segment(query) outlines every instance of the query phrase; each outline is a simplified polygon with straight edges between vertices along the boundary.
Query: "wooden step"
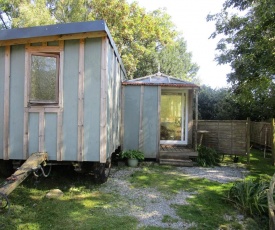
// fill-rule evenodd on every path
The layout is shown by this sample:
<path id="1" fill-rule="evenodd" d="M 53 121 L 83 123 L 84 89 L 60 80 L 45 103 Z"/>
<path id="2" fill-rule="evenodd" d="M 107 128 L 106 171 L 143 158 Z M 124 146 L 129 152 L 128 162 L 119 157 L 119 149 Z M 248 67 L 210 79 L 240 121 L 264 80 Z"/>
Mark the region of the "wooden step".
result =
<path id="1" fill-rule="evenodd" d="M 172 159 L 189 159 L 190 157 L 193 158 L 198 156 L 198 153 L 194 151 L 184 152 L 164 152 L 162 151 L 158 154 L 160 154 L 160 158 L 165 159 L 169 158 Z"/>
<path id="2" fill-rule="evenodd" d="M 194 166 L 193 161 L 191 160 L 187 160 L 171 159 L 160 159 L 160 164 L 163 165 L 181 166 L 184 167 L 190 167 Z"/>

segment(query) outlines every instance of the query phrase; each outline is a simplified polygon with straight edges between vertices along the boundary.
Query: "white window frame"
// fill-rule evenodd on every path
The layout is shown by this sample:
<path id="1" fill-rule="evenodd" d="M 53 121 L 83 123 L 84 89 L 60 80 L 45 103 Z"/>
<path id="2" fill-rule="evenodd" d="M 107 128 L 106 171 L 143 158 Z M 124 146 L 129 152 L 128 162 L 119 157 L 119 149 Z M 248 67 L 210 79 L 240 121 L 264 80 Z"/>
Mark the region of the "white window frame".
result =
<path id="1" fill-rule="evenodd" d="M 161 94 L 162 96 L 162 92 L 167 93 L 174 93 L 181 94 L 182 100 L 182 105 L 186 105 L 184 106 L 186 107 L 182 106 L 182 114 L 185 115 L 185 119 L 184 120 L 184 116 L 182 116 L 182 125 L 181 130 L 182 134 L 181 136 L 181 140 L 160 140 L 160 144 L 170 144 L 187 145 L 188 143 L 188 100 L 188 90 L 179 90 L 167 89 L 163 89 L 161 90 Z M 185 137 L 185 139 L 182 138 Z M 184 95 L 185 93 L 185 97 Z M 161 101 L 161 98 L 160 99 Z"/>

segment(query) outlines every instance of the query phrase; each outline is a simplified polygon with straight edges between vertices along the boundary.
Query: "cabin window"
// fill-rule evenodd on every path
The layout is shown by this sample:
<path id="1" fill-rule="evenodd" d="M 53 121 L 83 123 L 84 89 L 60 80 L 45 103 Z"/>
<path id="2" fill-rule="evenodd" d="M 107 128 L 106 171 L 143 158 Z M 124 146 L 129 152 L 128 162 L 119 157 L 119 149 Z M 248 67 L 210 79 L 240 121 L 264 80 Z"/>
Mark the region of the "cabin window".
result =
<path id="1" fill-rule="evenodd" d="M 29 100 L 31 104 L 58 104 L 58 99 L 59 65 L 59 54 L 53 53 L 32 53 L 30 60 L 30 96 Z"/>

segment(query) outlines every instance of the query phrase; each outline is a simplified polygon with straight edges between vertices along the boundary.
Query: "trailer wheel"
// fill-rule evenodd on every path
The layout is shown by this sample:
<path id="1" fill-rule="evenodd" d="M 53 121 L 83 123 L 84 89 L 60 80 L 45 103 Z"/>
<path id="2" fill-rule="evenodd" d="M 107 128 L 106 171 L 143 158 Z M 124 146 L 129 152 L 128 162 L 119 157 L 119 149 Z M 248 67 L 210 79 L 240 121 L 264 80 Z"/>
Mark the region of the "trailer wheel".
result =
<path id="1" fill-rule="evenodd" d="M 3 177 L 7 177 L 11 175 L 14 171 L 13 166 L 11 161 L 7 160 L 0 160 L 0 175 L 5 176 Z"/>
<path id="2" fill-rule="evenodd" d="M 106 162 L 108 163 L 95 163 L 94 166 L 94 178 L 96 183 L 102 183 L 106 182 L 110 174 L 111 164 L 111 162 Z"/>

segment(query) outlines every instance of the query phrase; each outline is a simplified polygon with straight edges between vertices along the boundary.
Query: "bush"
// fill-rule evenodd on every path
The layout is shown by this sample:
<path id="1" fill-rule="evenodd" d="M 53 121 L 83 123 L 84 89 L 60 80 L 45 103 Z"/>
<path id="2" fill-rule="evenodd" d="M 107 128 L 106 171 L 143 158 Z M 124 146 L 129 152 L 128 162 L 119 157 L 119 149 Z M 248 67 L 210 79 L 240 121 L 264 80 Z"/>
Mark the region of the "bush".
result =
<path id="1" fill-rule="evenodd" d="M 207 167 L 212 167 L 218 165 L 219 165 L 221 156 L 213 149 L 205 146 L 200 145 L 198 148 L 198 155 L 197 162 L 200 166 Z"/>
<path id="2" fill-rule="evenodd" d="M 127 151 L 123 151 L 120 156 L 122 157 L 120 158 L 136 159 L 140 160 L 144 160 L 144 153 L 138 150 L 125 150 Z"/>
<path id="3" fill-rule="evenodd" d="M 230 202 L 234 204 L 234 206 L 241 210 L 243 213 L 253 217 L 256 216 L 261 216 L 267 214 L 268 207 L 267 202 L 267 193 L 266 189 L 269 187 L 267 182 L 263 181 L 255 182 L 257 181 L 249 180 L 244 180 L 235 183 L 230 190 L 226 199 Z"/>

